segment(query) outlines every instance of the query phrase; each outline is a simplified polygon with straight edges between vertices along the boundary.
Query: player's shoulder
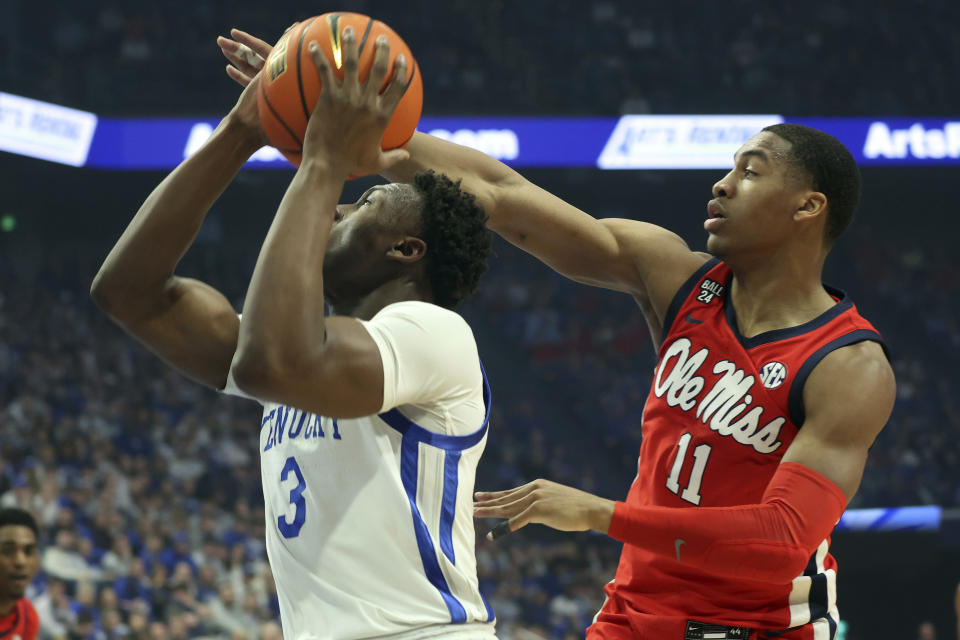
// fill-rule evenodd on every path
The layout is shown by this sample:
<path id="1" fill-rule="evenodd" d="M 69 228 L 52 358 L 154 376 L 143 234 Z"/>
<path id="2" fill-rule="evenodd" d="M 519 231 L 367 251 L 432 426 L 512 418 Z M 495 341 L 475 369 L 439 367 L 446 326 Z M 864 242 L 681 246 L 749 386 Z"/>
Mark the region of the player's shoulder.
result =
<path id="1" fill-rule="evenodd" d="M 439 327 L 444 327 L 453 330 L 467 331 L 472 333 L 466 320 L 459 314 L 454 311 L 429 302 L 412 300 L 389 304 L 376 313 L 371 319 L 370 323 L 380 323 L 397 319 L 407 320 L 425 328 L 435 329 Z"/>
<path id="2" fill-rule="evenodd" d="M 828 354 L 812 369 L 803 394 L 815 396 L 809 399 L 826 401 L 835 409 L 840 405 L 853 409 L 893 402 L 896 394 L 896 383 L 893 369 L 881 344 L 873 340 L 864 340 L 835 349 Z"/>
<path id="3" fill-rule="evenodd" d="M 371 334 L 395 345 L 404 345 L 407 350 L 425 351 L 431 358 L 444 357 L 477 357 L 478 349 L 473 331 L 463 317 L 454 311 L 431 303 L 420 301 L 404 301 L 387 305 L 364 324 Z"/>
<path id="4" fill-rule="evenodd" d="M 882 344 L 874 340 L 865 339 L 836 349 L 827 354 L 816 366 L 812 372 L 823 378 L 840 381 L 853 377 L 874 380 L 882 384 L 886 379 L 893 380 L 893 370 Z"/>

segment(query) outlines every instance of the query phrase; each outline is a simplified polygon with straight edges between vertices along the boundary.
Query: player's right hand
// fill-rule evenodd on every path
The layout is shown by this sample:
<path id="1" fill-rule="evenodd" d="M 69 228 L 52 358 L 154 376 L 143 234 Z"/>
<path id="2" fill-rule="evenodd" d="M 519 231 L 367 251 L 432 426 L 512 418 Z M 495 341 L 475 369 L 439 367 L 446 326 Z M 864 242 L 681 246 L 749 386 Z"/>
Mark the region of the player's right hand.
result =
<path id="1" fill-rule="evenodd" d="M 376 40 L 374 57 L 368 77 L 362 82 L 359 78 L 359 55 L 356 35 L 352 27 L 347 26 L 342 33 L 343 76 L 340 80 L 331 68 L 332 62 L 323 54 L 316 41 L 311 41 L 308 47 L 320 78 L 321 92 L 307 125 L 303 143 L 303 159 L 317 160 L 345 171 L 347 175 L 356 176 L 381 173 L 392 165 L 409 158 L 409 152 L 403 149 L 382 150 L 381 138 L 407 86 L 406 61 L 402 54 L 398 55 L 390 69 L 389 40 L 381 34 Z M 389 74 L 390 79 L 384 90 L 379 92 Z"/>

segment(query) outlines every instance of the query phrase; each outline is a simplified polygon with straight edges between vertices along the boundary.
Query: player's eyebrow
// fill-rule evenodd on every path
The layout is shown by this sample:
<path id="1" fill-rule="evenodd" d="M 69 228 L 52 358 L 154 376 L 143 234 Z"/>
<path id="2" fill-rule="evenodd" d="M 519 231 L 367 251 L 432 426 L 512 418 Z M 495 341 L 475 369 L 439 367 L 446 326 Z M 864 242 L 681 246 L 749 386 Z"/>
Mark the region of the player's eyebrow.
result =
<path id="1" fill-rule="evenodd" d="M 766 152 L 760 149 L 750 149 L 739 153 L 734 154 L 734 161 L 735 163 L 739 161 L 739 159 L 746 157 L 756 157 L 765 162 L 769 162 L 770 158 Z"/>
<path id="2" fill-rule="evenodd" d="M 360 197 L 357 201 L 361 201 L 365 198 L 371 195 L 377 191 L 387 191 L 386 187 L 383 185 L 375 185 L 375 186 L 368 188 Z"/>

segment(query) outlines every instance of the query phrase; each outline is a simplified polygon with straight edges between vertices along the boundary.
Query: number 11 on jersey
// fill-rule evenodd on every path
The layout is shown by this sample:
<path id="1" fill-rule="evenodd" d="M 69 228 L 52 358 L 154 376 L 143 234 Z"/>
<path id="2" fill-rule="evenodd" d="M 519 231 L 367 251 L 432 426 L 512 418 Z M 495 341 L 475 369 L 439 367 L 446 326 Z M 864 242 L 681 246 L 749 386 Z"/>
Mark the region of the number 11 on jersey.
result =
<path id="1" fill-rule="evenodd" d="M 688 485 L 681 492 L 679 484 L 679 477 L 685 461 L 688 448 L 692 438 L 691 433 L 685 433 L 680 438 L 677 445 L 677 454 L 666 482 L 666 487 L 675 494 L 679 495 L 682 499 L 698 506 L 701 500 L 700 490 L 704 472 L 712 447 L 707 444 L 701 444 L 694 448 L 693 453 L 694 462 Z"/>

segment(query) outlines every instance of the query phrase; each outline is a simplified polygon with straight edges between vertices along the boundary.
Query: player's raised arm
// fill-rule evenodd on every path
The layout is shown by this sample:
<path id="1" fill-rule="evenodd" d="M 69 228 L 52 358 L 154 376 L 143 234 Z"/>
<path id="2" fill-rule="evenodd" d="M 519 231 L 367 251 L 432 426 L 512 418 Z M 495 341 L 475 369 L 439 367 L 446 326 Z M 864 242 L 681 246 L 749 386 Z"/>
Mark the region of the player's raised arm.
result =
<path id="1" fill-rule="evenodd" d="M 324 264 L 333 225 L 342 216 L 336 205 L 348 175 L 376 173 L 407 154 L 402 149 L 383 153 L 378 142 L 403 92 L 406 64 L 402 55 L 396 58 L 392 80 L 382 96 L 377 91 L 388 74 L 389 46 L 385 37 L 378 38 L 370 75 L 365 82 L 359 82 L 356 34 L 349 26 L 343 32 L 343 80 L 338 82 L 315 41 L 309 45 L 323 88 L 304 135 L 303 160 L 280 205 L 260 253 L 244 305 L 243 321 L 232 371 L 239 389 L 260 399 L 285 404 L 331 417 L 346 418 L 373 415 L 383 406 L 383 366 L 376 342 L 356 318 L 339 316 L 325 317 L 324 299 L 330 297 L 324 286 Z M 417 244 L 401 242 L 397 252 L 411 252 L 411 260 L 424 250 L 422 240 Z M 352 308 L 353 315 L 364 316 L 362 309 Z"/>
<path id="2" fill-rule="evenodd" d="M 416 171 L 433 168 L 462 181 L 462 189 L 476 195 L 490 217 L 489 227 L 515 245 L 540 259 L 559 272 L 577 281 L 620 291 L 650 299 L 661 320 L 670 301 L 680 286 L 705 260 L 704 256 L 692 252 L 677 234 L 656 225 L 628 219 L 597 219 L 532 183 L 504 164 L 480 152 L 418 132 L 407 146 L 411 159 L 392 167 L 384 175 L 394 180 L 407 181 Z"/>
<path id="3" fill-rule="evenodd" d="M 235 107 L 220 124 L 206 144 L 177 168 L 151 193 L 110 252 L 94 280 L 91 289 L 92 298 L 108 315 L 160 357 L 188 376 L 210 387 L 223 389 L 237 342 L 239 324 L 236 312 L 222 294 L 203 282 L 174 275 L 176 265 L 191 245 L 209 209 L 249 158 L 265 142 L 256 113 L 256 82 L 244 91 Z"/>
<path id="4" fill-rule="evenodd" d="M 657 337 L 669 303 L 681 285 L 706 259 L 704 255 L 691 252 L 685 242 L 673 232 L 652 224 L 626 219 L 597 219 L 533 184 L 502 163 L 480 152 L 418 132 L 406 147 L 411 159 L 392 166 L 381 174 L 390 180 L 409 183 L 418 171 L 433 169 L 460 181 L 463 191 L 474 194 L 489 216 L 489 227 L 520 248 L 535 256 L 559 272 L 576 281 L 629 293 L 641 302 L 652 331 Z M 271 47 L 267 42 L 234 28 L 231 38 L 218 38 L 218 44 L 231 64 L 227 69 L 228 75 L 243 86 L 247 85 L 269 55 Z"/>

